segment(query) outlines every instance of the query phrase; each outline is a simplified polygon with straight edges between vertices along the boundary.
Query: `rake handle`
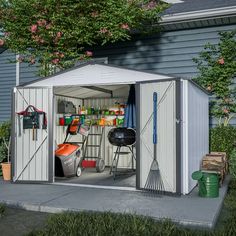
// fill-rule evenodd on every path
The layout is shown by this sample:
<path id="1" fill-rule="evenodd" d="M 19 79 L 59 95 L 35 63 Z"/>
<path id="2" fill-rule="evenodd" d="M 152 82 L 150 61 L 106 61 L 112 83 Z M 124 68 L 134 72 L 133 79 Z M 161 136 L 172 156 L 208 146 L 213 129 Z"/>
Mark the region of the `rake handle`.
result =
<path id="1" fill-rule="evenodd" d="M 156 145 L 157 143 L 157 94 L 155 91 L 153 94 L 153 144 Z"/>

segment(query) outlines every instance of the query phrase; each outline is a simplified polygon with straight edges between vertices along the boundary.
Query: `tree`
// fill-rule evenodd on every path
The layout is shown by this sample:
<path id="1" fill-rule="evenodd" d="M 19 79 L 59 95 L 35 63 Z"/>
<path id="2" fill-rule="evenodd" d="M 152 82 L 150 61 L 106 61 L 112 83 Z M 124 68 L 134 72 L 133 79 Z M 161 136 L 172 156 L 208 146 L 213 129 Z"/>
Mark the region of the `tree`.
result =
<path id="1" fill-rule="evenodd" d="M 195 81 L 212 93 L 213 99 L 210 104 L 210 108 L 211 114 L 219 119 L 219 124 L 227 126 L 232 118 L 235 117 L 236 111 L 236 90 L 235 86 L 236 66 L 236 30 L 231 32 L 223 32 L 219 33 L 220 37 L 219 44 L 215 45 L 209 43 L 205 45 L 204 50 L 200 53 L 199 58 L 195 58 L 194 61 L 197 63 L 200 74 Z"/>
<path id="2" fill-rule="evenodd" d="M 27 62 L 32 65 L 38 62 L 41 66 L 41 74 L 49 73 L 47 65 L 53 65 L 59 68 L 67 68 L 72 66 L 79 60 L 90 58 L 94 54 L 89 50 L 85 49 L 97 45 L 103 45 L 107 43 L 112 43 L 121 40 L 126 40 L 130 39 L 132 31 L 137 31 L 146 33 L 157 28 L 156 25 L 160 19 L 160 13 L 168 7 L 168 4 L 160 1 L 140 0 L 19 0 L 0 0 L 0 24 L 3 28 L 5 33 L 4 37 L 0 41 L 0 46 L 4 45 L 18 54 L 24 55 L 19 58 L 20 62 Z"/>

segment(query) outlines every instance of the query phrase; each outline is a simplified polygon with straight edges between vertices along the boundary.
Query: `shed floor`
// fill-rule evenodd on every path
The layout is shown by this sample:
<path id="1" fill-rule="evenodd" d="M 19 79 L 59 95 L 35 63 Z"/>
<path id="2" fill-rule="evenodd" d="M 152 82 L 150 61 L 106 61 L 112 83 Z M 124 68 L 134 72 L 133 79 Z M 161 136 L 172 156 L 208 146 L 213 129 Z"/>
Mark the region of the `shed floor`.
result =
<path id="1" fill-rule="evenodd" d="M 88 168 L 84 170 L 83 171 L 81 176 L 79 177 L 73 177 L 69 178 L 61 177 L 55 177 L 55 182 L 61 183 L 80 184 L 92 185 L 103 186 L 131 187 L 135 187 L 136 185 L 136 177 L 135 173 L 131 170 L 119 170 L 122 171 L 122 172 L 116 176 L 115 180 L 113 179 L 113 175 L 111 174 L 112 175 L 109 174 L 110 170 L 111 169 L 107 167 L 102 173 L 97 173 L 95 169 L 93 168 Z"/>

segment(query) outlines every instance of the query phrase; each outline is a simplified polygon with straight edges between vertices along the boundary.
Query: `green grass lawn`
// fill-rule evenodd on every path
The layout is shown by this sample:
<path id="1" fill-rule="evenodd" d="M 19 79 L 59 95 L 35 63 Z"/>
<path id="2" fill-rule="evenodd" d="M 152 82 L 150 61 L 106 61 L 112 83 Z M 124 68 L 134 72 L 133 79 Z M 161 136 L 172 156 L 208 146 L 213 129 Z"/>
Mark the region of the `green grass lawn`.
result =
<path id="1" fill-rule="evenodd" d="M 6 208 L 3 204 L 0 204 L 0 217 L 4 215 Z"/>
<path id="2" fill-rule="evenodd" d="M 204 235 L 208 236 L 212 235 L 223 236 L 236 236 L 236 180 L 230 182 L 229 191 L 224 203 L 224 207 L 215 231 L 208 231 L 189 229 L 179 226 L 167 220 L 160 221 L 156 221 L 150 218 L 127 214 L 117 214 L 108 212 L 102 213 L 87 212 L 73 213 L 68 212 L 68 213 L 55 214 L 49 217 L 44 229 L 40 231 L 30 233 L 29 235 L 42 236 L 56 235 L 65 236 L 69 235 L 72 236 L 76 235 L 87 236 L 105 236 L 116 235 L 114 236 L 133 235 L 141 236 L 156 235 L 167 236 L 190 235 L 199 236 Z"/>

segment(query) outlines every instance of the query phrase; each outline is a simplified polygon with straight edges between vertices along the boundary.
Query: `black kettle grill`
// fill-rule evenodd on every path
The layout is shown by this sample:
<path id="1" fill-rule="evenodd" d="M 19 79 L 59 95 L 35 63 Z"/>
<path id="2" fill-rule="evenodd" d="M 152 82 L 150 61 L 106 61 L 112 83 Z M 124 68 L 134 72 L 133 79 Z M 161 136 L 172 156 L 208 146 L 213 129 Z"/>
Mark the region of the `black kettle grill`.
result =
<path id="1" fill-rule="evenodd" d="M 121 128 L 114 128 L 109 131 L 108 135 L 108 139 L 111 144 L 117 147 L 112 163 L 110 170 L 110 174 L 113 173 L 113 178 L 115 181 L 115 178 L 118 172 L 117 168 L 119 160 L 120 155 L 125 155 L 131 153 L 132 155 L 132 167 L 131 171 L 135 174 L 134 165 L 135 158 L 133 150 L 133 145 L 135 144 L 136 138 L 136 133 L 134 129 L 128 128 L 123 128 L 125 127 Z M 129 152 L 121 152 L 121 148 L 123 147 L 127 147 L 129 150 Z"/>
<path id="2" fill-rule="evenodd" d="M 134 144 L 136 139 L 136 133 L 134 129 L 129 128 L 125 128 L 121 127 L 123 128 L 114 128 L 109 131 L 108 135 L 108 139 L 111 144 L 115 146 L 129 146 Z"/>

